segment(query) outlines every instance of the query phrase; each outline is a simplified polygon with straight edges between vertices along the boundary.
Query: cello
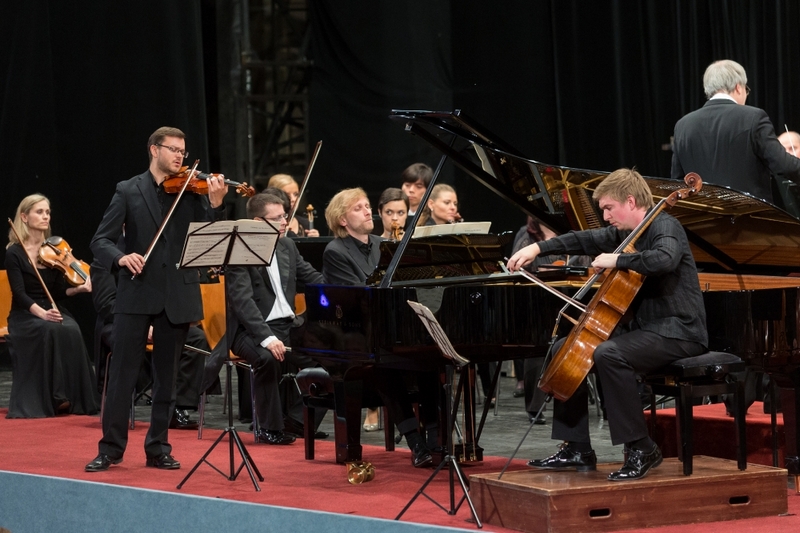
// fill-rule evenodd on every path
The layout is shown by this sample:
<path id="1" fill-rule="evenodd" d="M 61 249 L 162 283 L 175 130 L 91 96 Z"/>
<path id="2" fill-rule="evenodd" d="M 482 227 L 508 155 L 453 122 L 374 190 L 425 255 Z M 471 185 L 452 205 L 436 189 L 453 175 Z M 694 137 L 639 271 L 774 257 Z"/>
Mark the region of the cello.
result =
<path id="1" fill-rule="evenodd" d="M 613 269 L 608 275 L 577 321 L 561 347 L 549 363 L 539 381 L 538 387 L 548 394 L 562 401 L 569 399 L 588 374 L 594 363 L 593 354 L 598 345 L 608 339 L 628 309 L 645 280 L 645 276 L 634 271 Z M 634 244 L 661 211 L 698 192 L 702 187 L 702 180 L 697 173 L 688 173 L 684 179 L 689 188 L 677 190 L 657 203 L 646 215 L 642 221 L 617 248 L 614 253 L 635 253 Z M 579 298 L 587 292 L 602 273 L 598 271 L 582 288 L 574 298 Z M 561 312 L 563 316 L 566 306 Z"/>

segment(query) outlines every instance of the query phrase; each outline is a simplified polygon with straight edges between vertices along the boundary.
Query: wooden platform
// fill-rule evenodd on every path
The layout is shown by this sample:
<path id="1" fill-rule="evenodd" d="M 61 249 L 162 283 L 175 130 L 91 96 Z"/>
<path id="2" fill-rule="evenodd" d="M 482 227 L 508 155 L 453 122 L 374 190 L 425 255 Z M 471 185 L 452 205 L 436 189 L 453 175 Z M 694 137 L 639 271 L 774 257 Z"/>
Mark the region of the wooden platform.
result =
<path id="1" fill-rule="evenodd" d="M 735 461 L 695 455 L 693 476 L 683 476 L 681 463 L 675 458 L 667 459 L 642 480 L 623 482 L 609 482 L 606 475 L 622 467 L 621 463 L 600 464 L 596 472 L 529 470 L 506 472 L 500 481 L 497 474 L 470 475 L 471 495 L 481 521 L 486 523 L 527 532 L 570 533 L 608 531 L 779 515 L 787 512 L 787 470 L 750 464 L 746 471 L 739 471 Z"/>

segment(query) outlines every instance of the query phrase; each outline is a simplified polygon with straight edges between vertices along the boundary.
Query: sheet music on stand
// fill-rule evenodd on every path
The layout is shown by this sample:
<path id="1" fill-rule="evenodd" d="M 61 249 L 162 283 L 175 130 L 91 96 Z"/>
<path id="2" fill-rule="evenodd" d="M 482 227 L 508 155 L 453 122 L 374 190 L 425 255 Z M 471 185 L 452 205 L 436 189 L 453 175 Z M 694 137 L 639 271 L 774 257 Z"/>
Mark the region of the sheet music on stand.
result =
<path id="1" fill-rule="evenodd" d="M 414 230 L 412 238 L 456 234 L 488 234 L 492 222 L 458 222 L 458 223 L 434 225 L 428 226 L 417 226 Z"/>
<path id="2" fill-rule="evenodd" d="M 183 249 L 180 264 L 181 268 L 232 266 L 270 265 L 274 254 L 279 236 L 279 230 L 272 223 L 255 220 L 246 219 L 244 220 L 190 223 Z"/>
<path id="3" fill-rule="evenodd" d="M 435 317 L 428 307 L 420 303 L 408 300 L 407 302 L 419 317 L 434 340 L 437 346 L 445 357 L 452 360 L 454 364 L 460 367 L 469 364 L 469 360 L 461 356 L 456 352 L 449 339 L 443 330 Z"/>

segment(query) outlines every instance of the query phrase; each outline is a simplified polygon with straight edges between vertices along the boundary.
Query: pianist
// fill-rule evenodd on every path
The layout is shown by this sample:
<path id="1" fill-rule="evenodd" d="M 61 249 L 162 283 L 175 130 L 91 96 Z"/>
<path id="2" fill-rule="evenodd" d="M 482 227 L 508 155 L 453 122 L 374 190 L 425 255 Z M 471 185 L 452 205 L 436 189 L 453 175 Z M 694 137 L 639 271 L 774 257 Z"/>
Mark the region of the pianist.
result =
<path id="1" fill-rule="evenodd" d="M 697 280 L 697 271 L 684 230 L 674 217 L 662 211 L 640 236 L 634 253 L 611 253 L 642 220 L 653 205 L 652 195 L 644 179 L 635 170 L 619 169 L 608 176 L 596 189 L 593 196 L 598 203 L 609 227 L 569 233 L 532 244 L 516 252 L 508 262 L 508 268 L 514 272 L 534 261 L 538 256 L 568 253 L 594 255 L 593 267 L 629 269 L 647 276 L 629 311 L 634 310 L 629 323 L 619 326 L 609 340 L 600 343 L 594 353 L 595 370 L 602 381 L 612 444 L 625 444 L 626 458 L 623 468 L 608 475 L 609 480 L 618 481 L 642 478 L 662 461 L 661 451 L 649 437 L 637 386 L 637 375 L 653 371 L 681 358 L 699 355 L 705 352 L 708 343 L 703 300 Z M 565 441 L 557 453 L 545 459 L 529 461 L 529 466 L 546 469 L 576 469 L 580 471 L 595 470 L 597 458 L 590 443 L 587 386 L 585 380 L 567 401 L 555 401 L 552 438 Z M 563 339 L 553 349 L 559 349 Z"/>
<path id="2" fill-rule="evenodd" d="M 341 190 L 331 199 L 325 212 L 326 222 L 336 237 L 326 246 L 323 255 L 323 274 L 326 283 L 336 285 L 365 285 L 367 277 L 377 268 L 380 257 L 379 244 L 383 239 L 371 233 L 373 229 L 372 213 L 369 201 L 364 190 L 359 188 Z M 435 376 L 427 373 L 406 373 L 375 367 L 373 372 L 376 391 L 397 423 L 397 429 L 405 437 L 412 454 L 412 465 L 417 468 L 429 466 L 434 462 L 429 448 L 438 444 L 438 419 L 436 413 L 436 402 L 438 383 Z M 408 392 L 406 381 L 416 378 L 420 389 L 420 417 L 426 430 L 427 442 L 419 432 L 420 424 L 415 416 Z"/>

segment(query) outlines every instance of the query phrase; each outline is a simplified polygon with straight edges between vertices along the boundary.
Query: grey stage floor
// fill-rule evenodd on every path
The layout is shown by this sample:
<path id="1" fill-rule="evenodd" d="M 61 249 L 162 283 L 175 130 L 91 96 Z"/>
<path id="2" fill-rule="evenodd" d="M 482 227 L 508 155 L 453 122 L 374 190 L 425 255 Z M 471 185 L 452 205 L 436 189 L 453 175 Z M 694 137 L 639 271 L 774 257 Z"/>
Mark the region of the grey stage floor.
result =
<path id="1" fill-rule="evenodd" d="M 496 416 L 493 410 L 489 412 L 480 441 L 486 455 L 508 457 L 513 453 L 529 426 L 523 398 L 513 398 L 512 393 L 517 381 L 514 377 L 504 376 L 500 378 L 500 391 Z M 622 460 L 622 446 L 612 446 L 607 425 L 598 414 L 594 406 L 590 406 L 592 441 L 600 462 L 616 462 Z M 550 439 L 549 412 L 547 425 L 534 425 L 516 457 L 527 459 L 546 456 L 555 453 L 557 442 Z M 205 428 L 221 429 L 227 426 L 228 418 L 222 409 L 222 396 L 210 396 L 207 403 Z M 8 406 L 11 384 L 11 373 L 8 368 L 0 369 L 0 409 Z M 383 431 L 367 432 L 362 431 L 362 444 L 383 445 Z M 149 421 L 150 409 L 147 405 L 136 405 L 136 420 L 144 422 Z M 333 440 L 333 422 L 329 413 L 319 429 L 330 433 L 329 439 Z M 234 424 L 240 433 L 247 433 L 249 424 L 243 424 L 234 418 Z M 507 362 L 503 368 L 508 368 L 509 375 L 511 365 Z M 234 414 L 236 414 L 236 400 L 234 396 Z M 197 419 L 197 414 L 192 412 L 192 418 Z"/>

